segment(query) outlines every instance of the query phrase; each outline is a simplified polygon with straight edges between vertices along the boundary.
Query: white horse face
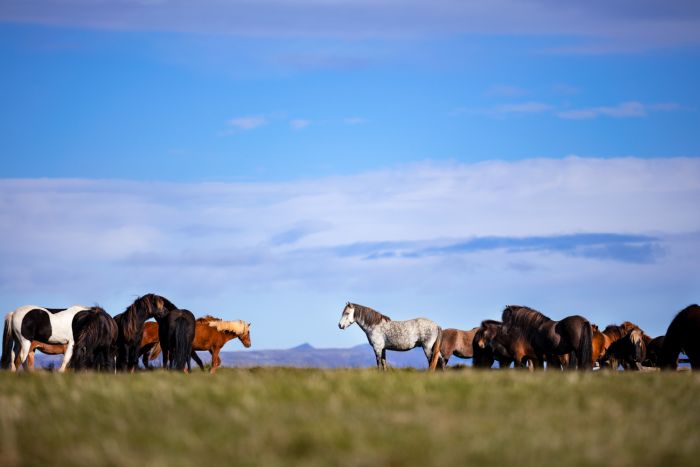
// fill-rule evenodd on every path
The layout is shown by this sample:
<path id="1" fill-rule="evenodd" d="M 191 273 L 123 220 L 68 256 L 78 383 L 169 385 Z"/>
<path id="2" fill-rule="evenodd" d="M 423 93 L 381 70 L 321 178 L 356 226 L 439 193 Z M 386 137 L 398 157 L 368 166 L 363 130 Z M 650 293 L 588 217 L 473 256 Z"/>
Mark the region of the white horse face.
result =
<path id="1" fill-rule="evenodd" d="M 346 328 L 355 322 L 354 315 L 355 310 L 352 304 L 348 303 L 345 307 L 343 311 L 338 325 L 341 330 Z"/>

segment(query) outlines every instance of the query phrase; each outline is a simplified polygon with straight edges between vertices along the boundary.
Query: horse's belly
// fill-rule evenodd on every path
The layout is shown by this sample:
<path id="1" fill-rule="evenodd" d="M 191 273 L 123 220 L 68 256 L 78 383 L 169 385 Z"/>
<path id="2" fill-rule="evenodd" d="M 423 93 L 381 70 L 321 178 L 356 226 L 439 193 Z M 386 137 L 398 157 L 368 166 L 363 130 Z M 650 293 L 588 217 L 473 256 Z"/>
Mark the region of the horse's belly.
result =
<path id="1" fill-rule="evenodd" d="M 61 317 L 58 319 L 51 319 L 51 330 L 52 332 L 50 338 L 48 339 L 48 343 L 55 344 L 66 344 L 73 338 L 72 331 L 72 316 L 68 317 Z"/>
<path id="2" fill-rule="evenodd" d="M 402 334 L 400 335 L 395 335 L 391 336 L 385 340 L 385 348 L 392 350 L 408 350 L 413 348 L 417 346 L 417 340 L 414 336 Z"/>

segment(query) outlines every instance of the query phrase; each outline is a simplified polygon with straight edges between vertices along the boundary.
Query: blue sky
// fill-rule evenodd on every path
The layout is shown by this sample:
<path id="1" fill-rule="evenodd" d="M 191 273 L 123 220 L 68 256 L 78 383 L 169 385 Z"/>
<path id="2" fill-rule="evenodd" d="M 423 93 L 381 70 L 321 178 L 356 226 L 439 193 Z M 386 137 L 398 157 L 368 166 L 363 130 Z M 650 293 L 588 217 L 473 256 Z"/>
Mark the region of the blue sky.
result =
<path id="1" fill-rule="evenodd" d="M 696 269 L 700 243 L 700 220 L 696 206 L 700 188 L 700 8 L 693 2 L 468 2 L 436 1 L 280 2 L 88 1 L 6 0 L 0 7 L 0 202 L 1 234 L 0 303 L 8 310 L 29 302 L 51 305 L 99 302 L 116 314 L 136 295 L 155 290 L 172 298 L 180 306 L 258 323 L 257 346 L 286 347 L 306 341 L 322 346 L 344 346 L 364 341 L 360 331 L 339 332 L 334 325 L 346 299 L 376 307 L 398 319 L 427 314 L 446 326 L 471 327 L 513 302 L 533 306 L 556 318 L 580 312 L 602 325 L 635 318 L 653 334 L 661 333 L 674 312 L 699 299 L 700 285 Z"/>

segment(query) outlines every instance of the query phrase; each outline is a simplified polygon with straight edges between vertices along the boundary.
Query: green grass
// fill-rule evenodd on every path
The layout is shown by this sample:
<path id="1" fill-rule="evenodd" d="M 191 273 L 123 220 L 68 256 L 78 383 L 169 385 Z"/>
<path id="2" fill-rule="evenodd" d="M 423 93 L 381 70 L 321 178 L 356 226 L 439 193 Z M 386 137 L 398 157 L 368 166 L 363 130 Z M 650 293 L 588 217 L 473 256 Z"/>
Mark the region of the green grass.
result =
<path id="1" fill-rule="evenodd" d="M 158 371 L 131 375 L 33 373 L 17 375 L 3 372 L 0 376 L 0 465 L 301 465 L 423 465 L 573 466 L 580 465 L 642 466 L 647 465 L 698 465 L 700 438 L 700 375 L 689 373 L 530 373 L 517 371 L 454 371 L 432 374 L 415 371 L 338 370 L 334 371 L 269 368 L 248 370 L 225 369 L 214 375 L 196 372 L 189 376 Z"/>

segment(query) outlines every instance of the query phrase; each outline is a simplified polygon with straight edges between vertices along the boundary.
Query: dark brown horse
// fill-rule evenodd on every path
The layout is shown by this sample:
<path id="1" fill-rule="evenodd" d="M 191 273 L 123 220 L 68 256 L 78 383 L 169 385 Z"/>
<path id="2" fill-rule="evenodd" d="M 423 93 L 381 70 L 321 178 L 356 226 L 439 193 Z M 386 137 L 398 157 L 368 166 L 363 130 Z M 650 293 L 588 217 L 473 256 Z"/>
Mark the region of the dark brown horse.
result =
<path id="1" fill-rule="evenodd" d="M 446 367 L 451 356 L 454 355 L 460 358 L 467 359 L 473 357 L 473 341 L 475 333 L 480 328 L 476 327 L 468 331 L 459 330 L 454 328 L 444 329 L 442 332 L 442 338 L 440 346 L 440 353 L 442 358 L 441 367 Z"/>
<path id="2" fill-rule="evenodd" d="M 172 309 L 167 312 L 165 316 L 159 317 L 155 317 L 159 327 L 159 340 L 161 348 L 163 361 L 163 368 L 168 369 L 174 369 L 187 372 L 191 371 L 190 356 L 194 350 L 192 346 L 195 334 L 195 319 L 194 315 L 191 311 L 184 309 Z"/>
<path id="3" fill-rule="evenodd" d="M 70 365 L 74 370 L 84 370 L 113 371 L 115 367 L 116 345 L 118 333 L 117 324 L 114 319 L 101 308 L 95 306 L 93 309 L 79 312 L 75 316 L 72 323 L 73 333 L 75 337 L 75 343 Z"/>
<path id="4" fill-rule="evenodd" d="M 641 369 L 641 365 L 646 353 L 646 341 L 650 339 L 637 325 L 628 321 L 624 321 L 621 325 L 609 325 L 604 329 L 602 333 L 604 340 L 604 352 L 597 358 L 601 368 L 606 368 L 617 369 L 620 365 L 627 370 L 631 369 L 636 370 Z"/>
<path id="5" fill-rule="evenodd" d="M 677 314 L 670 324 L 665 335 L 659 358 L 659 366 L 664 369 L 677 369 L 678 363 L 678 359 L 680 352 L 684 352 L 688 356 L 692 369 L 700 368 L 700 306 L 694 304 L 687 307 Z"/>
<path id="6" fill-rule="evenodd" d="M 474 335 L 474 340 L 472 343 L 472 351 L 474 355 L 472 362 L 474 368 L 491 368 L 495 362 L 498 362 L 498 368 L 508 368 L 513 361 L 513 359 L 492 348 L 491 346 L 479 347 L 479 342 L 482 338 L 482 334 L 481 329 L 478 329 Z M 500 323 L 500 321 L 495 321 L 496 323 Z"/>
<path id="7" fill-rule="evenodd" d="M 571 354 L 570 366 L 577 367 L 582 370 L 591 368 L 592 354 L 592 330 L 589 321 L 584 317 L 577 315 L 567 317 L 559 321 L 555 321 L 535 310 L 522 306 L 512 305 L 505 308 L 502 315 L 505 334 L 511 333 L 511 329 L 518 330 L 536 353 L 539 365 L 543 367 L 544 361 L 557 362 L 562 355 Z"/>
<path id="8" fill-rule="evenodd" d="M 118 327 L 117 352 L 117 370 L 134 372 L 138 365 L 139 350 L 143 334 L 144 323 L 149 318 L 163 319 L 168 312 L 177 308 L 173 303 L 161 296 L 150 293 L 137 299 L 122 313 L 114 317 Z"/>
<path id="9" fill-rule="evenodd" d="M 506 333 L 501 322 L 490 320 L 486 320 L 481 323 L 479 335 L 475 342 L 477 347 L 484 349 L 489 346 L 496 355 L 501 355 L 514 362 L 516 368 L 527 367 L 534 368 L 534 365 L 537 360 L 537 355 L 533 348 L 523 334 L 516 328 L 511 328 L 510 332 Z"/>
<path id="10" fill-rule="evenodd" d="M 662 335 L 652 339 L 646 343 L 646 358 L 643 363 L 644 366 L 655 367 L 659 367 L 659 360 L 663 346 L 665 336 Z"/>
<path id="11" fill-rule="evenodd" d="M 206 316 L 196 320 L 195 335 L 191 356 L 203 371 L 204 366 L 196 351 L 209 351 L 212 357 L 211 373 L 215 373 L 216 369 L 221 366 L 220 351 L 225 344 L 232 339 L 239 338 L 242 344 L 247 348 L 251 346 L 250 331 L 250 323 L 241 320 L 227 321 L 210 316 Z M 145 325 L 142 343 L 142 356 L 144 367 L 150 368 L 148 361 L 156 359 L 161 351 L 158 336 L 158 323 L 148 321 Z"/>

